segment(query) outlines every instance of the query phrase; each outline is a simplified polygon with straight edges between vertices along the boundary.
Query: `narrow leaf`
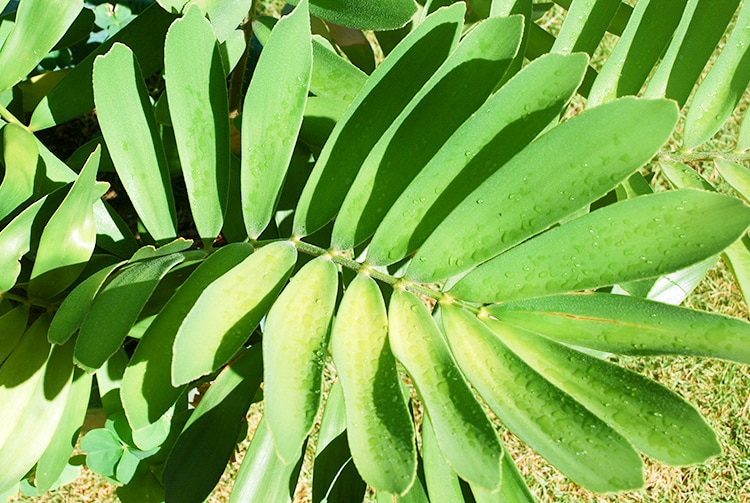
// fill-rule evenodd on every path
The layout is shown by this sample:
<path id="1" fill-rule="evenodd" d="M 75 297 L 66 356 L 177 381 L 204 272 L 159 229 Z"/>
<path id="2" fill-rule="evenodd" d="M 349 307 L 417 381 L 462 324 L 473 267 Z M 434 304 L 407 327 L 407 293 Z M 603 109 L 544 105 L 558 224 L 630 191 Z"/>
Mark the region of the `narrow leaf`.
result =
<path id="1" fill-rule="evenodd" d="M 132 51 L 125 45 L 116 43 L 105 56 L 98 56 L 94 64 L 94 93 L 98 119 L 111 156 L 118 174 L 143 224 L 156 241 L 164 241 L 176 236 L 174 204 L 166 159 L 151 105 L 139 66 Z M 134 104 L 123 108 L 123 103 Z"/>
<path id="2" fill-rule="evenodd" d="M 405 25 L 417 11 L 417 6 L 413 0 L 311 0 L 310 5 L 310 10 L 313 15 L 334 23 L 356 29 L 377 30 L 387 30 L 399 28 Z M 298 0 L 288 2 L 294 5 L 298 4 Z"/>
<path id="3" fill-rule="evenodd" d="M 483 264 L 463 278 L 451 291 L 460 298 L 484 302 L 504 301 L 588 289 L 656 276 L 675 271 L 719 253 L 742 235 L 750 223 L 750 209 L 735 198 L 703 191 L 681 190 L 663 192 L 624 201 L 608 206 L 551 230 Z"/>
<path id="4" fill-rule="evenodd" d="M 292 13 L 281 19 L 274 28 L 269 39 L 262 52 L 245 97 L 242 116 L 242 157 L 241 186 L 243 216 L 248 234 L 252 238 L 258 237 L 272 219 L 302 121 L 310 81 L 313 55 L 307 2 L 302 1 Z M 273 131 L 274 135 L 268 135 L 266 131 Z"/>
<path id="5" fill-rule="evenodd" d="M 725 249 L 724 253 L 730 269 L 734 275 L 738 285 L 746 302 L 750 299 L 750 238 L 746 235 Z"/>
<path id="6" fill-rule="evenodd" d="M 437 442 L 452 468 L 462 479 L 491 491 L 498 489 L 501 483 L 501 460 L 504 454 L 502 446 L 492 425 L 468 387 L 454 361 L 443 337 L 427 309 L 417 297 L 405 291 L 397 291 L 392 294 L 389 310 L 389 341 L 395 357 L 405 366 L 416 386 L 432 424 Z"/>
<path id="7" fill-rule="evenodd" d="M 149 261 L 139 262 L 123 268 L 114 276 L 96 296 L 89 312 L 85 317 L 75 344 L 75 362 L 84 370 L 92 372 L 101 367 L 107 359 L 119 349 L 133 324 L 137 321 L 138 316 L 159 282 L 170 269 L 183 261 L 184 255 L 176 253 Z"/>
<path id="8" fill-rule="evenodd" d="M 552 52 L 570 53 L 575 52 L 586 52 L 591 56 L 599 45 L 621 2 L 620 0 L 602 0 L 586 1 L 576 0 L 571 3 L 559 32 L 552 47 Z"/>
<path id="9" fill-rule="evenodd" d="M 0 188 L 0 221 L 5 219 L 24 203 L 33 197 L 35 186 L 35 178 L 37 174 L 38 152 L 34 136 L 22 127 L 14 124 L 6 124 L 2 129 L 3 141 L 4 174 Z"/>
<path id="10" fill-rule="evenodd" d="M 363 479 L 376 490 L 399 495 L 405 494 L 415 481 L 417 465 L 414 426 L 403 396 L 395 362 L 387 342 L 388 322 L 384 301 L 377 285 L 369 276 L 359 275 L 349 285 L 341 302 L 331 336 L 333 359 L 344 390 L 347 421 L 347 434 L 353 459 Z"/>
<path id="11" fill-rule="evenodd" d="M 338 269 L 328 257 L 319 257 L 306 264 L 292 279 L 269 311 L 264 327 L 263 352 L 265 414 L 268 426 L 280 457 L 287 463 L 296 461 L 307 436 L 311 431 L 320 406 L 322 378 L 327 352 L 329 331 L 338 292 Z"/>
<path id="12" fill-rule="evenodd" d="M 479 111 L 462 125 L 407 187 L 384 217 L 368 248 L 367 260 L 377 264 L 388 264 L 398 261 L 420 246 L 440 222 L 467 196 L 488 177 L 505 164 L 555 119 L 572 96 L 580 82 L 587 60 L 583 55 L 566 56 L 550 54 L 531 63 L 495 93 Z M 548 75 L 557 75 L 551 80 Z"/>
<path id="13" fill-rule="evenodd" d="M 0 347 L 0 366 L 12 352 L 22 337 L 26 329 L 29 316 L 29 306 L 22 304 L 3 314 L 0 318 Z"/>
<path id="14" fill-rule="evenodd" d="M 431 235 L 417 253 L 406 274 L 409 279 L 421 281 L 436 281 L 467 270 L 523 241 L 602 197 L 652 157 L 661 145 L 668 139 L 677 120 L 677 110 L 672 102 L 624 98 L 606 105 L 590 109 L 552 129 L 532 143 L 463 200 L 459 205 Z"/>
<path id="15" fill-rule="evenodd" d="M 741 320 L 627 296 L 598 293 L 586 295 L 563 295 L 506 303 L 488 308 L 489 312 L 501 321 L 536 332 L 563 343 L 611 353 L 638 355 L 683 354 L 724 359 L 750 365 L 750 324 Z"/>
<path id="16" fill-rule="evenodd" d="M 307 235 L 319 229 L 334 217 L 355 177 L 358 169 L 374 145 L 412 98 L 443 62 L 458 42 L 458 32 L 463 23 L 464 5 L 458 4 L 448 8 L 442 9 L 430 16 L 405 38 L 372 74 L 334 129 L 320 156 L 303 192 L 295 214 L 294 233 L 299 236 Z"/>
<path id="17" fill-rule="evenodd" d="M 297 257 L 296 248 L 289 242 L 277 242 L 263 247 L 206 286 L 186 316 L 176 335 L 173 348 L 174 356 L 172 363 L 172 382 L 174 386 L 185 384 L 219 368 L 233 357 L 249 337 L 273 303 L 291 273 Z"/>
<path id="18" fill-rule="evenodd" d="M 15 22 L 11 31 L 0 50 L 0 66 L 3 70 L 0 80 L 0 92 L 4 91 L 17 83 L 27 76 L 62 37 L 81 11 L 83 7 L 83 2 L 79 0 L 61 2 L 54 0 L 40 0 L 30 1 L 26 0 L 20 3 L 16 13 Z"/>
<path id="19" fill-rule="evenodd" d="M 333 48 L 327 40 L 318 35 L 314 35 L 312 39 L 313 59 L 312 71 L 310 81 L 310 91 L 316 95 L 341 100 L 349 105 L 364 85 L 367 78 L 366 74 L 337 54 Z"/>
<path id="20" fill-rule="evenodd" d="M 184 17 L 174 22 L 168 31 L 165 43 L 165 58 L 166 88 L 169 98 L 169 111 L 193 217 L 199 234 L 203 239 L 212 240 L 218 235 L 222 227 L 228 194 L 230 155 L 230 134 L 227 89 L 217 41 L 210 23 L 203 16 L 198 7 L 191 7 Z"/>
<path id="21" fill-rule="evenodd" d="M 361 242 L 374 232 L 387 210 L 408 184 L 421 170 L 457 128 L 484 103 L 507 69 L 519 46 L 523 28 L 523 20 L 519 15 L 509 18 L 493 18 L 480 23 L 461 42 L 457 48 L 404 109 L 383 134 L 364 161 L 343 203 L 333 229 L 332 244 L 336 249 L 349 249 Z M 457 93 L 455 88 L 465 88 L 464 92 Z"/>
<path id="22" fill-rule="evenodd" d="M 426 414 L 422 419 L 421 438 L 421 452 L 424 464 L 425 483 L 431 503 L 455 503 L 464 501 L 458 477 L 446 460 L 438 445 L 433 427 L 429 418 Z"/>
<path id="23" fill-rule="evenodd" d="M 451 306 L 442 306 L 441 310 L 444 329 L 453 354 L 464 374 L 495 413 L 510 430 L 575 482 L 596 492 L 608 492 L 640 488 L 644 484 L 641 459 L 629 442 L 580 404 L 545 380 L 512 352 L 484 325 L 475 317 L 462 309 Z"/>
<path id="24" fill-rule="evenodd" d="M 714 161 L 716 167 L 723 179 L 735 189 L 746 202 L 750 202 L 750 170 L 744 165 L 726 160 L 721 158 L 716 158 Z"/>

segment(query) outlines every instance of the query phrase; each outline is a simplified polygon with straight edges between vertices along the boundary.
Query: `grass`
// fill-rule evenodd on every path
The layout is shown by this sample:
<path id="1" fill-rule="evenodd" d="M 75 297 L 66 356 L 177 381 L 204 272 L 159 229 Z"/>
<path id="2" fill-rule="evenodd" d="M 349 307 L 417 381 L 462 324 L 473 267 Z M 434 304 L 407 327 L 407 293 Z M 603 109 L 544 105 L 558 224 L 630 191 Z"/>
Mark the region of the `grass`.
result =
<path id="1" fill-rule="evenodd" d="M 696 407 L 715 431 L 723 450 L 722 454 L 701 465 L 686 467 L 672 467 L 644 458 L 646 484 L 643 490 L 607 495 L 599 495 L 578 487 L 499 424 L 503 441 L 535 496 L 543 503 L 615 503 L 750 503 L 750 367 L 717 360 L 688 357 L 618 358 L 618 363 L 658 381 L 681 395 Z M 726 266 L 721 262 L 711 270 L 685 303 L 689 307 L 750 320 L 748 308 Z M 9 499 L 10 503 L 32 502 L 47 503 L 118 502 L 114 488 L 102 477 L 83 468 L 81 476 L 73 482 L 36 499 L 20 496 Z M 223 503 L 229 500 L 232 482 L 262 411 L 262 405 L 256 405 L 249 411 L 249 437 L 239 445 L 234 461 L 229 464 L 220 482 L 208 501 L 212 503 Z M 731 150 L 741 118 L 747 108 L 746 99 L 723 131 L 707 145 L 712 150 Z M 300 481 L 295 494 L 295 502 L 309 502 L 313 445 L 308 450 Z M 593 66 L 598 67 L 616 42 L 616 37 L 608 35 L 592 61 Z M 554 32 L 565 12 L 556 5 L 541 23 Z M 268 14 L 277 15 L 284 1 L 259 1 L 259 8 Z M 710 165 L 697 163 L 693 166 L 714 182 L 721 182 Z M 732 191 L 725 186 L 719 186 L 723 191 Z"/>

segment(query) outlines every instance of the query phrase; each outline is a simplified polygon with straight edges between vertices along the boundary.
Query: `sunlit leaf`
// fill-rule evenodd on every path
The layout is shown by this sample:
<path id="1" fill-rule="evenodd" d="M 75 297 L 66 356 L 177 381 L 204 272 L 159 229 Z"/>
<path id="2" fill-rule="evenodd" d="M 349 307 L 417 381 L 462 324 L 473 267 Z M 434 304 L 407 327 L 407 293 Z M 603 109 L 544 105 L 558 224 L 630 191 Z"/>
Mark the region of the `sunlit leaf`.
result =
<path id="1" fill-rule="evenodd" d="M 406 24 L 417 10 L 417 6 L 413 0 L 310 0 L 310 10 L 313 15 L 340 25 L 358 29 L 379 30 L 396 29 Z M 296 5 L 298 0 L 288 2 Z"/>
<path id="2" fill-rule="evenodd" d="M 32 198 L 34 194 L 38 157 L 38 150 L 33 135 L 17 124 L 7 124 L 2 128 L 3 144 L 4 175 L 0 187 L 0 220 L 4 219 L 25 202 Z"/>

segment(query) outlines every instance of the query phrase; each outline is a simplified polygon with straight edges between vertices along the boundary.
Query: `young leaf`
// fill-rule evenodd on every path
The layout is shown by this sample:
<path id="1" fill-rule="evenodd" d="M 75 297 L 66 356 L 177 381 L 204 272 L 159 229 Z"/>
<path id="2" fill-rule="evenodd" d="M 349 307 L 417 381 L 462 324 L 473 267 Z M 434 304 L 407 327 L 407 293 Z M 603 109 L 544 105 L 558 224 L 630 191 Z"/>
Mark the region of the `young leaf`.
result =
<path id="1" fill-rule="evenodd" d="M 310 82 L 313 55 L 307 2 L 303 0 L 295 9 L 293 13 L 281 19 L 275 26 L 267 43 L 262 52 L 245 97 L 242 116 L 242 157 L 241 186 L 243 216 L 248 234 L 252 238 L 258 237 L 271 220 L 284 180 L 301 124 Z M 272 136 L 266 133 L 273 130 Z"/>
<path id="2" fill-rule="evenodd" d="M 417 7 L 413 0 L 310 0 L 310 12 L 316 16 L 336 24 L 356 29 L 371 30 L 389 30 L 399 28 L 405 25 L 417 11 Z M 298 5 L 298 0 L 288 2 L 294 5 Z"/>
<path id="3" fill-rule="evenodd" d="M 262 361 L 261 348 L 253 347 L 225 368 L 211 385 L 190 417 L 178 437 L 165 464 L 162 479 L 165 486 L 167 500 L 200 503 L 206 499 L 219 481 L 232 455 L 248 410 L 262 380 Z"/>
<path id="4" fill-rule="evenodd" d="M 290 281 L 270 310 L 265 322 L 263 344 L 265 417 L 279 455 L 287 464 L 298 460 L 300 450 L 312 428 L 320 405 L 323 368 L 327 351 L 329 330 L 338 292 L 338 269 L 328 257 L 318 257 L 305 265 Z"/>
<path id="5" fill-rule="evenodd" d="M 67 73 L 60 83 L 44 96 L 33 112 L 29 128 L 34 132 L 57 125 L 86 113 L 94 108 L 94 98 L 92 84 L 92 71 L 96 57 L 110 50 L 114 43 L 122 43 L 130 47 L 138 59 L 144 75 L 150 75 L 163 65 L 163 42 L 166 31 L 176 16 L 167 12 L 157 5 L 150 5 L 131 22 L 99 46 L 83 60 Z"/>
<path id="6" fill-rule="evenodd" d="M 111 279 L 97 295 L 83 322 L 76 340 L 74 357 L 76 364 L 88 372 L 92 372 L 101 367 L 107 359 L 119 349 L 133 324 L 137 321 L 138 316 L 159 282 L 170 270 L 186 258 L 179 252 L 149 261 L 139 262 L 123 268 Z"/>
<path id="7" fill-rule="evenodd" d="M 83 2 L 79 0 L 73 0 L 62 2 L 55 0 L 41 0 L 29 1 L 20 2 L 15 19 L 15 24 L 0 50 L 0 66 L 3 70 L 0 76 L 0 92 L 5 91 L 26 77 L 62 37 L 81 11 L 83 7 Z"/>
<path id="8" fill-rule="evenodd" d="M 294 234 L 300 236 L 308 235 L 318 230 L 334 217 L 342 203 L 359 167 L 378 140 L 413 97 L 444 61 L 458 42 L 459 30 L 463 23 L 464 5 L 460 3 L 446 9 L 442 9 L 430 16 L 405 38 L 372 74 L 342 118 L 336 125 L 322 152 L 300 198 L 295 215 Z"/>
<path id="9" fill-rule="evenodd" d="M 743 3 L 739 11 L 735 25 L 724 47 L 705 78 L 697 88 L 686 116 L 683 147 L 690 150 L 710 139 L 723 125 L 739 102 L 750 80 L 750 60 L 747 56 L 747 51 L 750 44 L 750 3 Z"/>
<path id="10" fill-rule="evenodd" d="M 688 0 L 674 0 L 665 2 L 641 2 L 637 3 L 625 30 L 612 53 L 607 59 L 589 93 L 587 106 L 592 107 L 611 101 L 620 96 L 637 94 L 655 64 L 669 42 L 679 22 Z"/>
<path id="11" fill-rule="evenodd" d="M 607 105 L 590 109 L 552 129 L 529 145 L 464 199 L 429 237 L 417 253 L 406 274 L 409 279 L 420 281 L 434 281 L 455 275 L 514 246 L 603 196 L 648 160 L 668 138 L 677 120 L 677 109 L 672 102 L 661 100 L 650 101 L 633 98 L 623 98 Z"/>
<path id="12" fill-rule="evenodd" d="M 383 134 L 364 161 L 343 203 L 333 229 L 332 244 L 335 249 L 349 249 L 360 243 L 375 231 L 383 216 L 406 186 L 422 169 L 456 129 L 484 103 L 507 69 L 519 46 L 523 28 L 523 20 L 519 15 L 508 18 L 494 18 L 482 22 L 469 33 L 445 62 L 415 96 Z M 458 94 L 455 88 L 466 88 Z"/>
<path id="13" fill-rule="evenodd" d="M 587 295 L 561 295 L 523 301 L 511 302 L 489 307 L 488 311 L 500 321 L 539 333 L 566 344 L 594 349 L 605 352 L 635 355 L 683 354 L 722 359 L 750 364 L 750 323 L 737 319 L 674 306 L 633 297 L 598 293 Z"/>
<path id="14" fill-rule="evenodd" d="M 230 140 L 229 109 L 225 76 L 217 43 L 211 24 L 202 15 L 198 6 L 190 8 L 184 17 L 174 22 L 168 31 L 165 43 L 165 60 L 166 88 L 169 98 L 169 111 L 193 217 L 199 234 L 203 239 L 212 240 L 219 234 L 223 223 L 228 194 L 230 155 Z"/>
<path id="15" fill-rule="evenodd" d="M 176 237 L 174 203 L 165 155 L 152 108 L 139 66 L 132 51 L 125 45 L 116 42 L 106 55 L 96 57 L 93 76 L 95 101 L 99 123 L 117 172 L 140 218 L 152 237 L 158 242 Z M 123 103 L 132 103 L 124 108 Z"/>
<path id="16" fill-rule="evenodd" d="M 413 484 L 416 476 L 417 462 L 414 426 L 402 393 L 394 359 L 387 342 L 388 320 L 384 302 L 377 283 L 368 276 L 358 275 L 349 285 L 340 304 L 331 337 L 333 360 L 343 387 L 346 407 L 348 440 L 354 462 L 363 479 L 376 490 L 399 495 L 405 494 Z"/>
<path id="17" fill-rule="evenodd" d="M 463 479 L 491 492 L 499 488 L 501 483 L 501 460 L 504 454 L 502 446 L 492 425 L 468 387 L 454 361 L 443 337 L 427 309 L 417 297 L 405 291 L 397 291 L 392 294 L 389 310 L 389 341 L 395 357 L 403 364 L 414 381 L 435 432 L 437 442 L 453 470 Z"/>
<path id="18" fill-rule="evenodd" d="M 0 187 L 0 222 L 12 214 L 15 210 L 34 195 L 35 180 L 39 155 L 34 136 L 22 127 L 15 124 L 7 124 L 2 128 L 3 142 L 4 175 Z"/>
<path id="19" fill-rule="evenodd" d="M 226 273 L 249 256 L 253 249 L 251 245 L 244 243 L 234 243 L 221 248 L 212 254 L 193 272 L 162 309 L 143 335 L 131 358 L 123 376 L 120 394 L 125 412 L 133 431 L 134 440 L 139 448 L 147 450 L 155 446 L 144 443 L 139 432 L 146 432 L 164 416 L 174 404 L 183 390 L 183 386 L 173 386 L 171 381 L 172 351 L 174 340 L 180 326 L 204 290 L 217 278 Z"/>
<path id="20" fill-rule="evenodd" d="M 492 320 L 485 320 L 485 324 L 498 336 L 506 346 L 546 379 L 590 410 L 631 442 L 636 449 L 651 457 L 674 466 L 681 466 L 703 462 L 709 458 L 721 453 L 721 448 L 713 431 L 694 408 L 673 392 L 653 381 L 636 373 L 613 364 L 567 347 L 526 330 Z"/>
<path id="21" fill-rule="evenodd" d="M 189 382 L 212 372 L 230 360 L 250 336 L 272 304 L 291 273 L 297 258 L 297 251 L 291 242 L 275 242 L 259 249 L 247 258 L 206 286 L 184 319 L 174 339 L 172 369 L 172 382 L 175 387 Z"/>
<path id="22" fill-rule="evenodd" d="M 736 198 L 702 191 L 680 190 L 657 193 L 616 203 L 564 224 L 530 240 L 481 265 L 458 282 L 451 292 L 461 299 L 484 302 L 506 301 L 595 288 L 669 273 L 698 262 L 723 250 L 743 234 L 750 223 L 750 209 Z"/>
<path id="23" fill-rule="evenodd" d="M 65 198 L 45 226 L 40 239 L 27 291 L 31 297 L 49 299 L 63 291 L 77 279 L 91 257 L 96 241 L 96 232 L 93 205 L 107 190 L 109 184 L 97 184 L 96 179 L 101 150 L 97 148 L 91 155 Z"/>
<path id="24" fill-rule="evenodd" d="M 642 461 L 629 442 L 580 404 L 545 380 L 512 352 L 484 325 L 473 315 L 460 308 L 446 305 L 441 307 L 443 327 L 453 354 L 464 374 L 495 413 L 510 430 L 575 482 L 596 492 L 607 492 L 635 489 L 643 486 Z"/>

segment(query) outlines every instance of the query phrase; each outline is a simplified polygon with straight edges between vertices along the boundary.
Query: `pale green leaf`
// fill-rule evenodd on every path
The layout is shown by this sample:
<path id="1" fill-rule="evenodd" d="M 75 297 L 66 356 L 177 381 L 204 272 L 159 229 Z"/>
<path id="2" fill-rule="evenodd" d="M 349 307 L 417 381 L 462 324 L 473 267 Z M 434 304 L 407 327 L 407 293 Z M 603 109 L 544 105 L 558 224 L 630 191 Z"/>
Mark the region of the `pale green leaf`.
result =
<path id="1" fill-rule="evenodd" d="M 33 197 L 35 190 L 35 177 L 37 176 L 38 152 L 34 136 L 22 127 L 14 124 L 7 124 L 2 128 L 3 144 L 4 175 L 0 187 L 0 220 L 5 219 L 24 203 Z"/>
<path id="2" fill-rule="evenodd" d="M 735 189 L 746 202 L 750 202 L 750 169 L 745 165 L 736 162 L 732 162 L 721 158 L 716 158 L 714 161 L 716 167 L 724 180 Z"/>
<path id="3" fill-rule="evenodd" d="M 422 420 L 421 437 L 421 450 L 424 466 L 425 483 L 431 503 L 455 503 L 464 501 L 458 477 L 446 460 L 438 445 L 432 425 L 428 416 L 424 415 Z"/>
<path id="4" fill-rule="evenodd" d="M 274 28 L 269 39 L 262 52 L 245 96 L 242 117 L 242 160 L 241 183 L 243 218 L 250 238 L 257 238 L 272 219 L 302 121 L 310 80 L 313 56 L 307 2 L 302 1 L 292 14 L 281 19 Z M 273 130 L 272 136 L 266 133 Z"/>
<path id="5" fill-rule="evenodd" d="M 328 41 L 318 35 L 314 35 L 312 39 L 313 57 L 312 73 L 310 80 L 310 91 L 317 96 L 333 98 L 349 104 L 359 92 L 367 79 L 367 75 L 359 69 L 337 54 Z"/>

